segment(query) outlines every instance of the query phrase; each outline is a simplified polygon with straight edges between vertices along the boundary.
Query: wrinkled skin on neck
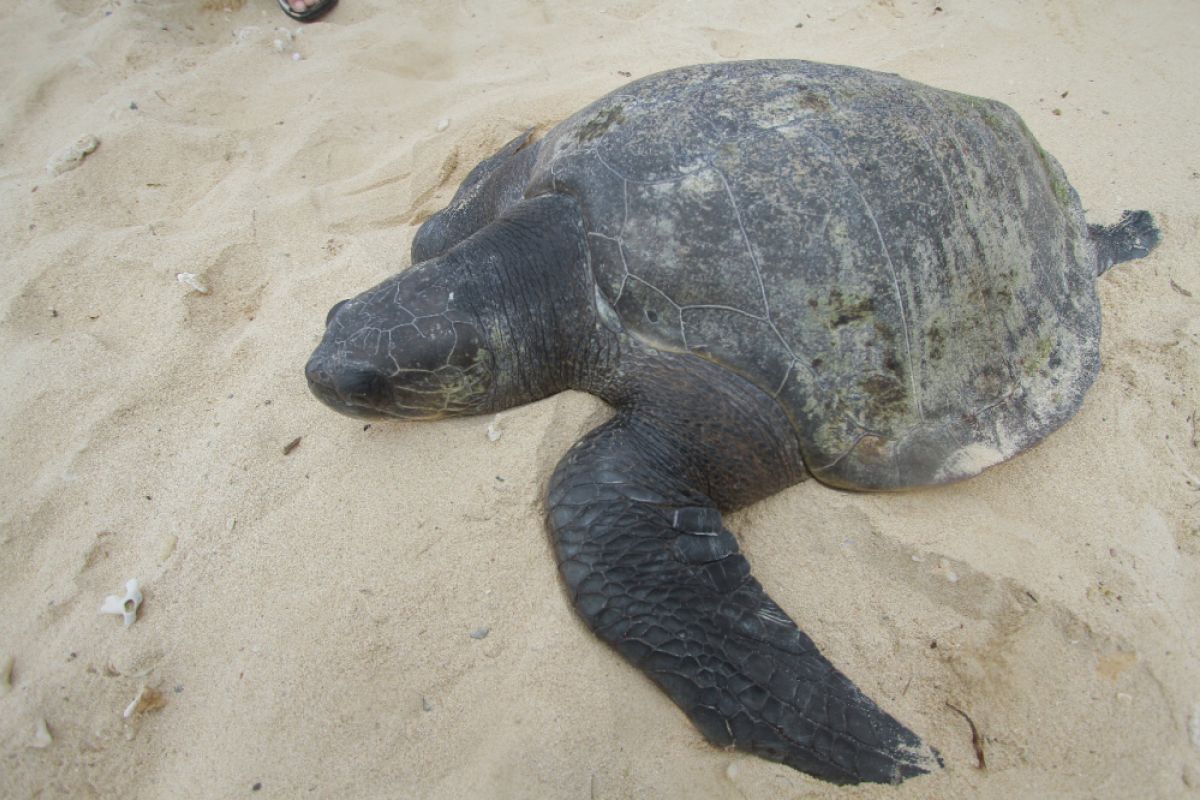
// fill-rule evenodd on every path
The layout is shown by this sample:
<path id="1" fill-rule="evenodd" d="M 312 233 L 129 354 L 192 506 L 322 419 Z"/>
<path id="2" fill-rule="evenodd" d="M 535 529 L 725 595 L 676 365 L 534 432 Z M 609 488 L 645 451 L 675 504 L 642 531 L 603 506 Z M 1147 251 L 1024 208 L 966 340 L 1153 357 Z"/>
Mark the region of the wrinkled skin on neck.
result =
<path id="1" fill-rule="evenodd" d="M 579 384 L 587 368 L 588 339 L 594 319 L 581 223 L 573 201 L 559 196 L 525 201 L 508 214 L 451 249 L 390 278 L 329 310 L 325 335 L 305 368 L 312 393 L 333 409 L 352 416 L 427 419 L 488 413 L 530 402 Z"/>

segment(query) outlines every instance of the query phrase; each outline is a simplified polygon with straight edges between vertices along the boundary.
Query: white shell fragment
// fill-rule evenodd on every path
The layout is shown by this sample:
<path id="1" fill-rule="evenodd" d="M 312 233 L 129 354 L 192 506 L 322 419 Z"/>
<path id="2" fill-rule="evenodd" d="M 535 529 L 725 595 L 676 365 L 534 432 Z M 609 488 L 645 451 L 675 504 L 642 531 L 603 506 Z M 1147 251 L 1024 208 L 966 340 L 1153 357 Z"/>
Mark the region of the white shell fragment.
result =
<path id="1" fill-rule="evenodd" d="M 188 287 L 194 291 L 201 294 L 208 294 L 209 290 L 206 286 L 199 281 L 198 277 L 193 273 L 187 272 L 183 272 L 176 275 L 178 282 Z"/>
<path id="2" fill-rule="evenodd" d="M 257 26 L 245 26 L 234 31 L 234 38 L 238 44 L 242 44 L 260 37 L 261 33 L 261 29 Z"/>
<path id="3" fill-rule="evenodd" d="M 500 423 L 499 414 L 488 424 L 487 431 L 487 437 L 489 441 L 494 442 L 498 441 L 501 437 L 503 433 Z"/>
<path id="4" fill-rule="evenodd" d="M 85 157 L 96 150 L 100 143 L 99 139 L 95 135 L 86 134 L 81 136 L 72 144 L 61 150 L 49 159 L 46 165 L 46 171 L 52 175 L 57 175 L 75 168 L 81 164 Z"/>
<path id="5" fill-rule="evenodd" d="M 449 118 L 444 118 L 439 120 L 436 126 L 437 132 L 442 132 L 448 129 L 450 122 Z"/>
<path id="6" fill-rule="evenodd" d="M 112 595 L 107 596 L 98 613 L 119 615 L 123 617 L 125 627 L 129 627 L 136 621 L 138 609 L 143 599 L 137 579 L 130 579 L 126 584 L 126 591 L 123 597 Z"/>
<path id="7" fill-rule="evenodd" d="M 951 568 L 951 564 L 949 560 L 945 558 L 941 558 L 934 572 L 939 573 L 950 583 L 957 583 L 959 579 L 958 574 Z"/>
<path id="8" fill-rule="evenodd" d="M 39 749 L 44 749 L 48 747 L 53 743 L 53 739 L 50 733 L 46 722 L 44 718 L 38 717 L 36 724 L 34 739 L 29 746 Z"/>
<path id="9" fill-rule="evenodd" d="M 293 37 L 292 33 L 286 29 L 281 27 L 275 29 L 276 38 L 273 39 L 272 44 L 275 51 L 281 53 L 290 48 Z"/>
<path id="10" fill-rule="evenodd" d="M 138 693 L 125 709 L 122 714 L 123 718 L 128 719 L 134 715 L 160 709 L 166 704 L 165 699 L 160 691 L 143 685 Z"/>

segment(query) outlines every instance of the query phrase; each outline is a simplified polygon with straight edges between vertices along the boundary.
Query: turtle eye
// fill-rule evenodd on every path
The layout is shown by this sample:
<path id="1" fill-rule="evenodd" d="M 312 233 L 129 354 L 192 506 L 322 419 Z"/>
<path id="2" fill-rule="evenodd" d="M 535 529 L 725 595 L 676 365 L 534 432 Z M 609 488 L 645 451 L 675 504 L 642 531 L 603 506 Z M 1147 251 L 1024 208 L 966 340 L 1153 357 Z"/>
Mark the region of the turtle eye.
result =
<path id="1" fill-rule="evenodd" d="M 328 313 L 325 322 L 327 328 L 338 311 L 349 301 L 344 299 L 332 306 Z"/>

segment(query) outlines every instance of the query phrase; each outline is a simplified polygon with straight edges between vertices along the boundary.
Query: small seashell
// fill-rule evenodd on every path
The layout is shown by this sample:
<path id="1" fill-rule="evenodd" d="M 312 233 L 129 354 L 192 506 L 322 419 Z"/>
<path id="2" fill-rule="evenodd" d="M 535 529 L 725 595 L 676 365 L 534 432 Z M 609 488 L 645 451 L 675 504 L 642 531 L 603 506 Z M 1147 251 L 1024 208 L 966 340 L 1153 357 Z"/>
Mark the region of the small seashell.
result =
<path id="1" fill-rule="evenodd" d="M 177 280 L 182 284 L 188 287 L 199 294 L 209 294 L 209 289 L 199 281 L 198 277 L 193 273 L 187 272 L 177 273 Z"/>
<path id="2" fill-rule="evenodd" d="M 450 125 L 450 118 L 441 118 L 436 125 L 437 132 L 442 132 L 448 129 Z"/>
<path id="3" fill-rule="evenodd" d="M 39 717 L 36 724 L 34 739 L 30 746 L 39 749 L 44 749 L 49 747 L 53 742 L 53 738 L 49 730 L 46 722 L 44 718 Z"/>
<path id="4" fill-rule="evenodd" d="M 57 175 L 75 168 L 81 164 L 86 156 L 95 151 L 101 142 L 95 135 L 86 134 L 81 136 L 73 143 L 57 153 L 47 162 L 46 167 L 47 172 L 53 175 Z"/>
<path id="5" fill-rule="evenodd" d="M 250 40 L 258 37 L 261 29 L 256 26 L 245 26 L 234 31 L 234 37 L 238 44 L 242 44 Z"/>
<path id="6" fill-rule="evenodd" d="M 494 442 L 498 441 L 502 436 L 503 432 L 500 426 L 500 419 L 498 414 L 488 425 L 487 430 L 487 437 L 489 441 Z"/>
<path id="7" fill-rule="evenodd" d="M 487 637 L 490 632 L 490 627 L 484 626 L 471 631 L 469 635 L 472 639 L 481 640 Z"/>
<path id="8" fill-rule="evenodd" d="M 126 591 L 123 597 L 112 595 L 107 596 L 98 613 L 119 615 L 123 617 L 125 627 L 129 627 L 136 621 L 138 609 L 143 599 L 137 578 L 126 581 Z"/>

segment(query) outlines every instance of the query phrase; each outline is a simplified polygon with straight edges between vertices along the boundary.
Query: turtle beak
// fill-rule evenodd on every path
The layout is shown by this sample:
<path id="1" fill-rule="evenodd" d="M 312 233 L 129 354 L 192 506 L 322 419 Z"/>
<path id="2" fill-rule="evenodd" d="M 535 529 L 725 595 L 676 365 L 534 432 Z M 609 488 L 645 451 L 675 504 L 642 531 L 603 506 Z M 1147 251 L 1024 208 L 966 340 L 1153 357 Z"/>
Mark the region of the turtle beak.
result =
<path id="1" fill-rule="evenodd" d="M 387 380 L 376 371 L 368 368 L 358 369 L 349 369 L 344 366 L 334 367 L 319 348 L 306 363 L 305 374 L 310 390 L 322 402 L 336 411 L 350 416 L 375 419 L 387 416 L 374 408 L 380 397 L 387 394 L 389 390 Z"/>

